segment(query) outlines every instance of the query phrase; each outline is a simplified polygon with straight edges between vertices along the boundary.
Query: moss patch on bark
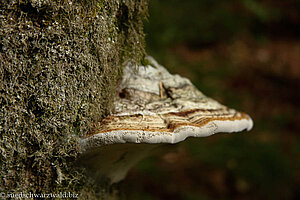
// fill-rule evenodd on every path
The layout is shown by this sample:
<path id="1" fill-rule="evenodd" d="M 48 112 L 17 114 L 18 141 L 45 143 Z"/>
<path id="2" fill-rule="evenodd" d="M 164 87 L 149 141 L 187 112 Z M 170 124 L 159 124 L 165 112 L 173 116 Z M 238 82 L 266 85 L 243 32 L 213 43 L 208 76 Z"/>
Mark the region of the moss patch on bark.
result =
<path id="1" fill-rule="evenodd" d="M 140 62 L 144 55 L 144 37 L 142 21 L 147 16 L 147 0 L 1 0 L 0 5 L 0 128 L 1 135 L 0 142 L 0 153 L 1 167 L 0 190 L 7 192 L 31 192 L 35 193 L 64 192 L 68 191 L 79 193 L 83 199 L 93 199 L 101 197 L 102 188 L 94 186 L 93 181 L 86 177 L 83 169 L 75 168 L 72 163 L 76 158 L 80 151 L 77 141 L 91 130 L 93 122 L 97 122 L 107 115 L 111 107 L 122 65 L 127 62 Z"/>

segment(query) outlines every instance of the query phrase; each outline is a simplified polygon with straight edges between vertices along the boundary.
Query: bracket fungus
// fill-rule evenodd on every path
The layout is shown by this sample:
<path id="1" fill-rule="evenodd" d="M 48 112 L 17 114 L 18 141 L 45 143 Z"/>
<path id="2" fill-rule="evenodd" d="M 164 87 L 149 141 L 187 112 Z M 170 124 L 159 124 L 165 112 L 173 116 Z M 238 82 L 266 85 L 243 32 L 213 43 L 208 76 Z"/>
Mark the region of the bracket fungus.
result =
<path id="1" fill-rule="evenodd" d="M 129 64 L 124 68 L 123 76 L 119 87 L 119 91 L 114 103 L 114 109 L 111 114 L 100 122 L 97 131 L 87 137 L 82 139 L 80 143 L 84 154 L 85 165 L 92 169 L 93 176 L 99 178 L 104 177 L 109 179 L 111 183 L 117 182 L 123 179 L 128 171 L 134 164 L 154 150 L 158 146 L 165 144 L 172 144 L 180 142 L 184 140 L 188 137 L 206 137 L 221 132 L 238 132 L 246 129 L 250 130 L 253 125 L 251 118 L 246 114 L 226 107 L 220 104 L 216 101 L 203 95 L 189 80 L 178 75 L 172 75 L 162 66 L 157 63 L 152 57 L 147 57 L 150 63 L 149 65 L 145 66 L 136 67 Z"/>

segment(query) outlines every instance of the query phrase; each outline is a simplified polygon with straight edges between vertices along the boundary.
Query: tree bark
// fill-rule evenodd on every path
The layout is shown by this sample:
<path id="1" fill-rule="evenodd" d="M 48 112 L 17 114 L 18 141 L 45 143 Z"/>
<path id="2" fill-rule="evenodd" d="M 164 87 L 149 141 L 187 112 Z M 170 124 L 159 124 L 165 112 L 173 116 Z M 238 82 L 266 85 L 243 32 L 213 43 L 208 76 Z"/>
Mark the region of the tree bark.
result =
<path id="1" fill-rule="evenodd" d="M 0 149 L 1 168 L 0 191 L 3 195 L 24 194 L 45 194 L 60 195 L 78 194 L 81 199 L 98 199 L 105 198 L 109 195 L 104 186 L 95 184 L 93 180 L 85 175 L 85 169 L 75 166 L 73 162 L 80 153 L 78 141 L 92 130 L 92 124 L 98 122 L 109 113 L 123 65 L 129 61 L 135 63 L 141 62 L 145 54 L 144 47 L 144 35 L 142 27 L 143 21 L 147 14 L 147 0 L 16 0 L 0 0 L 0 7 L 0 96 L 0 130 L 1 134 Z M 39 199 L 31 195 L 29 199 Z"/>

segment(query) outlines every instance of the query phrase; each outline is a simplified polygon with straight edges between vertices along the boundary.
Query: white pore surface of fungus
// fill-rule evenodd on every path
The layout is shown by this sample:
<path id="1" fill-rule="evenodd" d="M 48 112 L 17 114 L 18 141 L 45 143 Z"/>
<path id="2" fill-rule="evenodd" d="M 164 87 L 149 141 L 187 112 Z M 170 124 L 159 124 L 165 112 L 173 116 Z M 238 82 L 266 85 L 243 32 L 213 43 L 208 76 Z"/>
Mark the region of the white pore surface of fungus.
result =
<path id="1" fill-rule="evenodd" d="M 229 108 L 206 96 L 195 87 L 189 80 L 178 75 L 172 75 L 162 66 L 157 63 L 152 57 L 147 57 L 150 63 L 148 66 L 133 66 L 129 63 L 124 70 L 123 75 L 114 104 L 114 109 L 111 114 L 99 123 L 96 130 L 86 138 L 82 139 L 80 143 L 83 151 L 91 160 L 84 159 L 89 165 L 98 170 L 99 176 L 106 176 L 113 182 L 117 182 L 124 178 L 130 167 L 147 154 L 154 147 L 145 148 L 145 144 L 172 144 L 180 142 L 184 140 L 188 137 L 206 137 L 220 132 L 225 133 L 238 132 L 251 129 L 253 125 L 252 119 L 246 114 Z M 104 151 L 110 154 L 114 154 L 116 160 L 110 159 L 103 155 Z M 143 144 L 143 148 L 140 147 L 131 144 Z M 114 144 L 110 151 L 105 150 Z M 112 149 L 117 149 L 117 152 L 113 152 Z"/>

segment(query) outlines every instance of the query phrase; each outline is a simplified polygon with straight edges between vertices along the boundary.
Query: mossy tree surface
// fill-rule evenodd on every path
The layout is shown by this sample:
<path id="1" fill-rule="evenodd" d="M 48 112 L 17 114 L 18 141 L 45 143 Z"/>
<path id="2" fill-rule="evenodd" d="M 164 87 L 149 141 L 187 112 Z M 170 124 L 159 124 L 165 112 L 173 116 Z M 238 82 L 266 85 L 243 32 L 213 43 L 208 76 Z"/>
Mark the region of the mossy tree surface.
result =
<path id="1" fill-rule="evenodd" d="M 127 62 L 140 62 L 144 55 L 144 36 L 142 28 L 142 21 L 147 13 L 147 0 L 0 0 L 0 96 L 0 129 L 1 135 L 0 149 L 1 169 L 0 190 L 7 192 L 18 192 L 47 193 L 72 192 L 79 193 L 82 199 L 94 199 L 99 197 L 100 188 L 95 187 L 92 180 L 88 181 L 83 169 L 75 168 L 72 162 L 80 153 L 78 139 L 85 136 L 92 128 L 92 123 L 100 120 L 109 113 L 115 92 L 122 65 Z"/>

